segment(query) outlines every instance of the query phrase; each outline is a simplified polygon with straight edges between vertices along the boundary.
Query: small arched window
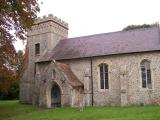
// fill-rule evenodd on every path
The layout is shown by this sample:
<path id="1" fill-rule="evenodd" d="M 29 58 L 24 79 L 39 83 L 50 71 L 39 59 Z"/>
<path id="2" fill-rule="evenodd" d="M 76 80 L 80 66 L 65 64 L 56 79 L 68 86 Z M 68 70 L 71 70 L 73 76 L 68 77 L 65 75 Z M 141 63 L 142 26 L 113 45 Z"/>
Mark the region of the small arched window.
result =
<path id="1" fill-rule="evenodd" d="M 109 89 L 108 76 L 108 65 L 107 65 L 103 63 L 104 64 L 100 64 L 99 66 L 100 74 L 100 88 L 103 89 Z"/>
<path id="2" fill-rule="evenodd" d="M 35 55 L 39 55 L 40 53 L 40 43 L 36 43 L 38 44 L 35 44 Z"/>
<path id="3" fill-rule="evenodd" d="M 141 63 L 141 70 L 142 84 L 142 88 L 147 88 L 151 89 L 152 88 L 151 75 L 150 65 L 150 61 L 147 60 L 143 60 Z"/>
<path id="4" fill-rule="evenodd" d="M 52 79 L 55 79 L 56 77 L 56 72 L 54 68 L 52 71 Z"/>

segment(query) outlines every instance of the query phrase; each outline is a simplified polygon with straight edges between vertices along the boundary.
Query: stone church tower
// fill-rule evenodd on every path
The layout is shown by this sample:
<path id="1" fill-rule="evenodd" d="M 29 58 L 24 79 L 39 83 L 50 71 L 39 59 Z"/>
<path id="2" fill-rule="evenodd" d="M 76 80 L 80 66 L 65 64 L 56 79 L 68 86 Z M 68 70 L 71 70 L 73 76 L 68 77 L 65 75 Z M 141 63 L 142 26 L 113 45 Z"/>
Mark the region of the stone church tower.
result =
<path id="1" fill-rule="evenodd" d="M 28 55 L 28 65 L 26 70 L 21 80 L 20 87 L 20 102 L 25 103 L 33 103 L 36 101 L 34 97 L 35 97 L 34 95 L 36 94 L 34 89 L 35 89 L 36 84 L 39 84 L 35 81 L 36 67 L 36 63 L 47 51 L 51 51 L 56 45 L 59 41 L 63 39 L 68 37 L 68 24 L 61 20 L 51 14 L 47 15 L 49 16 L 43 16 L 43 18 L 38 18 L 35 23 L 31 30 L 29 31 L 28 32 L 27 45 L 29 54 Z"/>

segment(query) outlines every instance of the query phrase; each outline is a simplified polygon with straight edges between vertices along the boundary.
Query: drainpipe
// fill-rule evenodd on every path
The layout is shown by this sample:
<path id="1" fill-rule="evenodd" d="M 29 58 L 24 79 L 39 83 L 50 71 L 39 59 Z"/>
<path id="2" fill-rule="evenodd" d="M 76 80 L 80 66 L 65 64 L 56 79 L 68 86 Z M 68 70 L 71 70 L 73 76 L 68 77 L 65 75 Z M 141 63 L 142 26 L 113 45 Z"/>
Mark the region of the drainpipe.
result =
<path id="1" fill-rule="evenodd" d="M 93 65 L 92 61 L 92 57 L 90 57 L 90 61 L 91 71 L 91 93 L 92 97 L 91 95 L 92 101 L 92 107 L 94 103 L 93 90 L 93 70 L 92 65 Z"/>

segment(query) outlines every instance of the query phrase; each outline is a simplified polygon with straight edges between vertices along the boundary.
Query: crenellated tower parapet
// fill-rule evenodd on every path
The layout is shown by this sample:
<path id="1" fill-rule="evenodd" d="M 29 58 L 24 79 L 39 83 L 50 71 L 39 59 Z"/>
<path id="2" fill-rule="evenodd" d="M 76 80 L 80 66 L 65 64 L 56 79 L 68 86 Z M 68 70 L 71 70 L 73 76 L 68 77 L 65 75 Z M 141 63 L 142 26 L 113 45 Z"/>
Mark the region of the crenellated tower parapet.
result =
<path id="1" fill-rule="evenodd" d="M 28 36 L 36 35 L 41 34 L 48 32 L 53 32 L 58 35 L 63 36 L 65 38 L 69 37 L 68 36 L 68 23 L 67 23 L 60 19 L 55 16 L 54 16 L 51 14 L 47 15 L 49 16 L 38 17 L 35 21 L 34 25 L 32 26 L 31 30 L 28 31 Z"/>
<path id="2" fill-rule="evenodd" d="M 68 23 L 67 23 L 64 21 L 60 19 L 55 16 L 51 15 L 53 14 L 48 14 L 48 16 L 44 15 L 42 18 L 40 17 L 37 18 L 35 22 L 35 24 L 44 23 L 42 22 L 50 21 L 54 22 L 62 26 L 62 27 L 66 27 L 64 28 L 68 29 Z"/>

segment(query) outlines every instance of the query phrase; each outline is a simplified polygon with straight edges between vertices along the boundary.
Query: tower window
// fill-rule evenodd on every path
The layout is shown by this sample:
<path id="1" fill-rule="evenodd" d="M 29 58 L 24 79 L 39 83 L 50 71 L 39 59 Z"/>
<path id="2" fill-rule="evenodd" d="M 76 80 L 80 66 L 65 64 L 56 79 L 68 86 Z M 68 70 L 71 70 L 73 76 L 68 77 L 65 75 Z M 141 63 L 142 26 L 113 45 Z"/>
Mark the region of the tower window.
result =
<path id="1" fill-rule="evenodd" d="M 55 79 L 56 77 L 56 72 L 54 68 L 52 71 L 52 78 Z"/>
<path id="2" fill-rule="evenodd" d="M 40 43 L 36 43 L 38 44 L 35 44 L 35 54 L 38 55 L 40 54 Z"/>

